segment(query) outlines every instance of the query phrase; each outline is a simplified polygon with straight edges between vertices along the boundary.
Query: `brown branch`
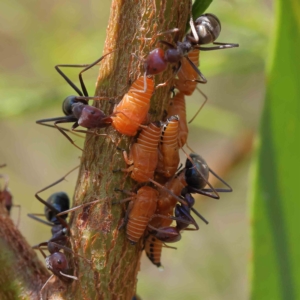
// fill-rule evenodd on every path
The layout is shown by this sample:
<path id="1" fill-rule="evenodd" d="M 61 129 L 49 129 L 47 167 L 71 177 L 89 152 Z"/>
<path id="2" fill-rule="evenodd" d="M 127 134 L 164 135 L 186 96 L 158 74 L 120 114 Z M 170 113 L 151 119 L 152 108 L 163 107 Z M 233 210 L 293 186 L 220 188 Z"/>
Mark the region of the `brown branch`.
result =
<path id="1" fill-rule="evenodd" d="M 125 165 L 121 155 L 116 149 L 116 145 L 128 149 L 132 139 L 118 134 L 110 127 L 106 132 L 117 142 L 112 144 L 111 139 L 89 135 L 86 139 L 85 146 L 81 161 L 81 167 L 75 195 L 75 205 L 86 203 L 96 199 L 103 199 L 102 203 L 89 206 L 80 211 L 75 212 L 71 221 L 72 247 L 74 251 L 92 261 L 91 266 L 79 258 L 75 260 L 75 274 L 79 279 L 70 285 L 65 295 L 66 299 L 131 299 L 136 290 L 137 276 L 142 248 L 142 241 L 133 247 L 127 240 L 123 230 L 118 230 L 123 218 L 125 207 L 120 205 L 111 205 L 112 200 L 121 199 L 125 196 L 115 192 L 114 188 L 124 188 L 131 190 L 137 184 L 123 174 L 113 174 L 113 170 Z M 156 6 L 154 0 L 135 1 L 131 0 L 116 0 L 112 3 L 104 54 L 116 49 L 111 55 L 106 57 L 100 66 L 100 73 L 97 83 L 96 95 L 114 97 L 117 103 L 128 90 L 132 82 L 144 72 L 142 61 L 135 58 L 132 54 L 145 58 L 149 51 L 156 47 L 155 42 L 158 38 L 154 34 L 176 27 L 182 29 L 179 38 L 182 38 L 189 13 L 189 1 L 183 0 L 169 0 L 157 1 Z M 161 120 L 167 103 L 172 82 L 157 90 L 151 101 L 150 120 Z M 156 84 L 161 83 L 172 77 L 172 67 L 162 75 L 155 76 Z M 101 102 L 101 108 L 108 114 L 112 112 L 113 105 L 107 101 Z M 172 41 L 173 37 L 169 35 L 159 38 Z M 153 37 L 152 41 L 145 39 Z"/>
<path id="2" fill-rule="evenodd" d="M 0 299 L 39 299 L 39 292 L 41 287 L 49 277 L 49 273 L 44 266 L 38 259 L 36 253 L 23 237 L 10 218 L 6 209 L 2 203 L 0 205 L 0 250 Z M 58 287 L 49 286 L 53 295 L 58 291 Z"/>
<path id="3" fill-rule="evenodd" d="M 69 284 L 64 283 L 58 278 L 54 277 L 44 290 L 43 299 L 131 299 L 135 292 L 142 248 L 142 241 L 135 246 L 130 245 L 124 233 L 117 228 L 121 225 L 125 208 L 119 205 L 111 206 L 112 199 L 119 199 L 123 197 L 114 192 L 114 187 L 130 189 L 135 188 L 135 183 L 123 174 L 113 174 L 112 170 L 125 165 L 121 156 L 116 150 L 116 144 L 124 148 L 128 149 L 132 139 L 120 135 L 111 128 L 106 131 L 116 143 L 112 143 L 110 139 L 89 135 L 86 140 L 85 150 L 82 156 L 80 172 L 75 197 L 75 205 L 86 203 L 96 199 L 103 199 L 102 203 L 86 207 L 83 211 L 77 211 L 71 221 L 71 243 L 74 251 L 92 261 L 91 265 L 76 256 L 69 260 L 74 262 L 74 273 L 80 279 Z M 183 34 L 189 10 L 188 1 L 184 0 L 174 0 L 156 1 L 160 4 L 156 6 L 154 0 L 136 1 L 131 0 L 125 1 L 116 0 L 112 2 L 111 14 L 107 34 L 104 53 L 117 49 L 114 53 L 108 56 L 101 64 L 99 77 L 97 83 L 96 95 L 114 97 L 117 103 L 135 79 L 143 73 L 142 62 L 134 57 L 133 53 L 140 57 L 146 57 L 150 50 L 154 48 L 157 38 L 154 34 L 176 27 L 181 28 L 181 38 Z M 0 299 L 39 299 L 39 291 L 50 275 L 42 263 L 38 261 L 36 254 L 23 238 L 10 219 L 4 206 L 0 204 Z M 161 120 L 166 107 L 172 82 L 170 81 L 168 85 L 157 90 L 151 101 L 150 120 Z M 225 173 L 241 154 L 247 151 L 248 147 L 236 147 L 237 152 L 228 159 L 229 163 L 222 166 Z M 155 77 L 156 84 L 163 82 L 172 77 L 172 68 L 163 74 Z M 102 108 L 108 115 L 112 110 L 112 105 L 107 101 L 100 104 Z M 172 41 L 172 37 L 163 36 L 162 39 Z M 245 141 L 242 146 L 248 145 Z"/>

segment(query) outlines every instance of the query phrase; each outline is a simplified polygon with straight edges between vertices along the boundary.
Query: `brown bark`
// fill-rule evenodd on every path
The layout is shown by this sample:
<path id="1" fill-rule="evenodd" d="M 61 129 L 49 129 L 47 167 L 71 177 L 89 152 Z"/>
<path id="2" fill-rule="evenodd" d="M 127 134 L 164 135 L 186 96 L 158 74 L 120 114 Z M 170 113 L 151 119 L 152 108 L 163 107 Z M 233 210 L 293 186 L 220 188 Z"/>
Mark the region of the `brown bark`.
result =
<path id="1" fill-rule="evenodd" d="M 20 233 L 11 220 L 6 209 L 2 203 L 0 205 L 0 250 L 0 299 L 4 300 L 23 299 L 39 299 L 39 292 L 41 287 L 46 281 L 50 275 L 42 263 L 39 261 L 35 252 Z M 49 284 L 49 290 L 53 295 L 56 293 Z"/>
<path id="2" fill-rule="evenodd" d="M 117 145 L 128 150 L 132 139 L 121 135 L 110 128 L 105 131 L 116 143 L 111 142 L 109 138 L 97 137 L 90 135 L 86 139 L 75 197 L 75 205 L 86 203 L 96 199 L 103 199 L 102 203 L 93 205 L 75 213 L 71 223 L 71 230 L 73 238 L 72 247 L 76 252 L 92 261 L 91 265 L 86 264 L 82 259 L 76 259 L 75 273 L 79 278 L 79 282 L 75 281 L 69 288 L 66 294 L 67 299 L 131 299 L 135 292 L 142 248 L 142 241 L 133 247 L 126 238 L 124 230 L 118 230 L 124 216 L 125 205 L 112 205 L 112 201 L 127 197 L 119 193 L 115 193 L 114 188 L 124 188 L 132 190 L 136 183 L 122 173 L 113 173 L 112 171 L 125 165 L 121 153 L 115 149 Z M 182 38 L 189 13 L 189 1 L 183 0 L 173 0 L 157 1 L 155 10 L 154 0 L 138 1 L 129 0 L 125 1 L 116 0 L 112 3 L 104 54 L 116 49 L 113 53 L 105 58 L 100 65 L 100 74 L 97 82 L 96 95 L 109 96 L 117 103 L 128 90 L 132 82 L 144 72 L 142 58 L 146 57 L 150 50 L 156 48 L 157 34 L 160 32 L 177 27 L 181 29 L 179 38 Z M 165 87 L 157 89 L 151 100 L 150 120 L 161 120 L 170 94 L 171 82 Z M 173 76 L 171 65 L 167 72 L 162 75 L 155 76 L 156 84 L 161 83 Z M 95 104 L 108 114 L 112 112 L 113 106 L 109 101 L 103 101 Z M 164 35 L 159 38 L 171 41 L 175 38 L 171 35 Z M 141 60 L 131 55 L 136 54 Z"/>

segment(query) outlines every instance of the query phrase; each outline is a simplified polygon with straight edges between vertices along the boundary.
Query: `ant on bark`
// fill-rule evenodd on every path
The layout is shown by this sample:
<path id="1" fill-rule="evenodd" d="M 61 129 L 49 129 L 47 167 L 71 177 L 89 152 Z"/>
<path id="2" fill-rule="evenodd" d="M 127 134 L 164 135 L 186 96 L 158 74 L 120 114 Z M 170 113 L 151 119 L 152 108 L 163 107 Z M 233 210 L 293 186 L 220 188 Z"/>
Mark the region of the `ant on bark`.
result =
<path id="1" fill-rule="evenodd" d="M 69 279 L 78 280 L 77 276 L 70 275 L 68 274 L 69 266 L 66 255 L 59 250 L 63 250 L 74 255 L 82 258 L 90 263 L 91 262 L 75 253 L 66 246 L 69 239 L 67 235 L 69 232 L 69 227 L 66 221 L 67 217 L 67 213 L 60 217 L 58 214 L 66 211 L 70 208 L 70 201 L 68 195 L 63 192 L 58 192 L 51 195 L 46 201 L 39 196 L 40 193 L 54 186 L 62 181 L 72 172 L 78 168 L 78 166 L 70 171 L 64 176 L 58 180 L 44 188 L 36 192 L 35 196 L 38 201 L 45 205 L 44 214 L 48 222 L 38 217 L 43 215 L 41 214 L 28 214 L 29 217 L 35 220 L 52 227 L 51 230 L 52 236 L 48 241 L 37 244 L 32 248 L 39 250 L 45 259 L 46 267 L 53 273 L 42 287 L 40 291 L 41 296 L 43 290 L 49 281 L 55 276 L 56 276 L 65 282 L 69 282 Z M 50 254 L 47 256 L 44 251 L 46 246 Z"/>
<path id="2" fill-rule="evenodd" d="M 219 36 L 221 29 L 221 24 L 218 18 L 212 14 L 203 14 L 194 22 L 192 18 L 190 20 L 191 31 L 187 34 L 182 42 L 176 41 L 176 46 L 164 40 L 159 40 L 159 42 L 169 48 L 165 51 L 159 47 L 151 51 L 144 62 L 145 74 L 144 76 L 158 74 L 162 72 L 167 68 L 168 64 L 177 64 L 176 71 L 176 75 L 181 67 L 183 59 L 185 58 L 192 68 L 193 71 L 198 75 L 200 79 L 192 80 L 199 83 L 206 83 L 207 80 L 188 55 L 194 50 L 200 52 L 197 50 L 206 51 L 231 48 L 240 46 L 238 44 L 214 42 Z M 212 43 L 217 46 L 209 47 L 204 47 L 200 45 Z M 165 83 L 157 86 L 165 85 Z"/>

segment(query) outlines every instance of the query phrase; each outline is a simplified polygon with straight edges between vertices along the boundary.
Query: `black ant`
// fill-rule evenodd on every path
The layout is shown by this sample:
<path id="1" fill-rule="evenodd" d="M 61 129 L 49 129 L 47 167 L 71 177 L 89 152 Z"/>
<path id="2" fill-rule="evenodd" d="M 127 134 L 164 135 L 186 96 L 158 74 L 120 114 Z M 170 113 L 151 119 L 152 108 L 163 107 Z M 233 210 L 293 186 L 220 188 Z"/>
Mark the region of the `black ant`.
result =
<path id="1" fill-rule="evenodd" d="M 39 196 L 40 193 L 48 189 L 62 181 L 73 171 L 79 167 L 76 167 L 69 172 L 63 177 L 46 187 L 37 192 L 35 196 L 39 201 L 45 205 L 45 216 L 48 221 L 39 218 L 40 214 L 28 214 L 29 217 L 47 225 L 52 227 L 51 232 L 52 236 L 48 241 L 40 243 L 37 245 L 33 246 L 33 249 L 38 249 L 45 259 L 46 267 L 53 273 L 40 290 L 41 295 L 44 288 L 54 275 L 68 283 L 69 279 L 78 280 L 78 277 L 67 274 L 69 270 L 68 261 L 65 254 L 59 251 L 62 249 L 75 255 L 73 251 L 69 248 L 66 245 L 69 239 L 67 235 L 69 231 L 69 227 L 66 221 L 67 215 L 59 216 L 57 215 L 60 213 L 68 210 L 70 206 L 70 201 L 68 195 L 63 192 L 58 192 L 51 195 L 46 201 Z M 50 254 L 47 256 L 41 247 L 46 247 Z"/>
<path id="2" fill-rule="evenodd" d="M 219 35 L 221 30 L 221 24 L 218 18 L 212 14 L 203 14 L 194 22 L 192 17 L 190 21 L 191 31 L 187 34 L 182 42 L 177 41 L 175 45 L 163 40 L 158 41 L 170 48 L 165 51 L 161 48 L 157 48 L 150 52 L 144 63 L 145 75 L 153 75 L 158 74 L 164 71 L 169 63 L 173 64 L 177 64 L 176 73 L 178 72 L 181 66 L 181 62 L 184 57 L 189 63 L 201 79 L 196 82 L 202 83 L 206 83 L 207 81 L 205 77 L 188 56 L 188 53 L 196 49 L 204 51 L 224 49 L 240 46 L 237 44 L 215 42 Z M 201 45 L 212 43 L 218 46 L 210 47 L 202 47 Z"/>
<path id="3" fill-rule="evenodd" d="M 112 53 L 111 52 L 104 55 L 91 64 L 79 64 L 81 65 L 64 64 L 56 65 L 55 68 L 57 71 L 76 92 L 77 92 L 78 96 L 71 95 L 66 98 L 63 103 L 62 108 L 65 116 L 38 120 L 35 122 L 38 124 L 58 129 L 74 146 L 81 150 L 68 135 L 65 131 L 69 131 L 68 129 L 58 126 L 58 124 L 67 123 L 74 123 L 72 126 L 72 131 L 87 133 L 87 131 L 81 130 L 75 130 L 79 125 L 88 129 L 93 128 L 103 128 L 109 126 L 113 120 L 108 115 L 107 117 L 103 111 L 95 107 L 88 105 L 88 100 L 98 100 L 106 98 L 108 97 L 90 97 L 88 93 L 82 77 L 82 73 L 88 70 L 97 64 L 102 60 L 108 55 Z M 66 76 L 60 68 L 64 67 L 85 67 L 79 74 L 79 79 L 81 87 L 81 90 Z M 45 124 L 49 122 L 54 122 L 54 125 Z"/>

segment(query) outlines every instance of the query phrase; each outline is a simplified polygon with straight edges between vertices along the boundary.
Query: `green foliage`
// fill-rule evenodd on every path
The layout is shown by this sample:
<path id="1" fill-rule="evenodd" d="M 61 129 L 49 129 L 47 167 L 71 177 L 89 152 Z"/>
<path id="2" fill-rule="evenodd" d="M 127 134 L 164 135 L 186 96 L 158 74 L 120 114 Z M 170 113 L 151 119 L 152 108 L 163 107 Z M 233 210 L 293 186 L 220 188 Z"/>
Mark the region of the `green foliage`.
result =
<path id="1" fill-rule="evenodd" d="M 300 269 L 299 264 L 300 254 L 299 221 L 298 211 L 300 210 L 300 204 L 298 195 L 299 173 L 300 166 L 299 161 L 300 146 L 299 142 L 300 122 L 300 111 L 299 102 L 300 96 L 299 73 L 300 68 L 299 51 L 300 40 L 299 31 L 300 25 L 299 20 L 300 8 L 298 0 L 291 0 L 287 1 L 277 0 L 276 6 L 277 12 L 275 41 L 267 75 L 267 83 L 266 100 L 261 122 L 259 143 L 256 164 L 252 213 L 253 232 L 252 230 L 253 253 L 252 270 L 251 274 L 252 284 L 251 299 L 300 299 Z"/>
<path id="2" fill-rule="evenodd" d="M 209 6 L 211 4 L 212 0 L 196 0 L 193 5 L 192 9 L 192 13 L 194 20 L 200 16 L 200 15 L 204 13 Z"/>
<path id="3" fill-rule="evenodd" d="M 212 0 L 197 0 L 193 3 L 192 10 L 192 14 L 193 20 L 195 20 L 201 15 L 202 15 L 209 6 L 211 4 Z M 189 20 L 186 26 L 186 33 L 190 28 L 190 27 Z"/>

